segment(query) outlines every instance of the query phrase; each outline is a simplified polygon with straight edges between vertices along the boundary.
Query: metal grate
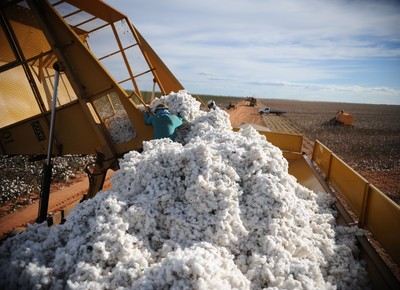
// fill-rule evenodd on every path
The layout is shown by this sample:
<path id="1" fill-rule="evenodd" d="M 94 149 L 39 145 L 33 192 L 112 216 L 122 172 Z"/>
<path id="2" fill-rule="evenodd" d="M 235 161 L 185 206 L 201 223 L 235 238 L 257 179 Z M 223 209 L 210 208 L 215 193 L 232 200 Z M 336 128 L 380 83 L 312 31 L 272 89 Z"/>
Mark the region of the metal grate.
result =
<path id="1" fill-rule="evenodd" d="M 51 108 L 52 100 L 54 93 L 54 84 L 55 70 L 51 67 L 36 65 L 31 65 L 30 67 L 34 75 L 35 82 L 40 94 L 43 103 L 44 103 L 46 110 L 49 110 Z M 61 73 L 58 87 L 57 102 L 57 107 L 67 104 L 78 99 L 69 81 L 64 73 Z"/>
<path id="2" fill-rule="evenodd" d="M 135 90 L 139 96 L 157 95 L 161 95 L 161 91 L 158 85 L 153 82 L 154 77 L 152 71 L 154 69 L 149 66 L 142 52 L 139 47 L 133 32 L 133 28 L 127 20 L 123 19 L 113 22 L 108 22 L 76 7 L 70 4 L 64 2 L 50 1 L 54 7 L 64 18 L 64 20 L 80 34 L 87 33 L 85 41 L 92 52 L 122 87 L 130 91 Z M 131 99 L 137 104 L 142 103 L 136 98 Z"/>
<path id="3" fill-rule="evenodd" d="M 53 65 L 57 60 L 45 36 L 26 1 L 20 1 L 16 4 L 2 8 L 6 19 L 5 25 L 10 31 L 10 36 L 16 44 L 14 51 L 19 51 L 21 59 L 16 58 L 11 44 L 6 41 L 1 41 L 0 49 L 0 65 L 4 71 L 0 73 L 1 96 L 0 111 L 1 116 L 0 128 L 6 126 L 49 110 L 54 92 L 54 72 Z M 140 104 L 143 98 L 147 101 L 162 94 L 158 84 L 154 82 L 153 68 L 149 66 L 137 42 L 134 32 L 134 28 L 127 19 L 121 18 L 113 22 L 108 22 L 105 15 L 101 13 L 97 14 L 96 7 L 92 7 L 89 13 L 65 1 L 50 0 L 53 6 L 64 19 L 81 37 L 91 51 L 109 72 L 116 81 L 133 96 L 132 89 L 140 98 L 133 97 L 132 99 L 136 104 Z M 62 106 L 78 99 L 65 74 L 61 73 L 58 91 L 58 99 L 57 106 Z M 104 116 L 100 104 L 95 108 L 103 122 L 109 117 Z M 1 39 L 7 40 L 6 32 L 1 25 L 0 34 Z"/>
<path id="4" fill-rule="evenodd" d="M 16 36 L 19 45 L 23 53 L 24 59 L 29 59 L 41 54 L 52 50 L 44 34 L 40 28 L 39 30 L 39 25 L 37 21 L 28 7 L 24 1 L 19 5 L 14 5 L 7 8 L 5 12 L 11 24 L 12 29 Z"/>
<path id="5" fill-rule="evenodd" d="M 119 144 L 133 139 L 136 137 L 136 133 L 123 106 L 120 101 L 118 95 L 111 93 L 113 94 L 108 94 L 98 99 L 93 102 L 94 108 L 100 118 L 109 132 L 114 143 Z"/>

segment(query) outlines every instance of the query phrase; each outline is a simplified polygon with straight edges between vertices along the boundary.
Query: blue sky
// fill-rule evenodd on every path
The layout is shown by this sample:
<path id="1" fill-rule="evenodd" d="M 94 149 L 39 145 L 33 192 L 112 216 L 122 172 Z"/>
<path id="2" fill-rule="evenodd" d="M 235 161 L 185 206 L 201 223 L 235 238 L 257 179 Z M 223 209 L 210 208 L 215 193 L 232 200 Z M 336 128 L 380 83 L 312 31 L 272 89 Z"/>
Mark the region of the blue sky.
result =
<path id="1" fill-rule="evenodd" d="M 226 95 L 230 96 L 306 100 L 382 104 L 400 104 L 400 0 L 351 0 L 278 0 L 133 0 L 105 0 L 108 4 L 127 15 L 131 22 L 141 33 L 186 89 L 192 94 Z"/>

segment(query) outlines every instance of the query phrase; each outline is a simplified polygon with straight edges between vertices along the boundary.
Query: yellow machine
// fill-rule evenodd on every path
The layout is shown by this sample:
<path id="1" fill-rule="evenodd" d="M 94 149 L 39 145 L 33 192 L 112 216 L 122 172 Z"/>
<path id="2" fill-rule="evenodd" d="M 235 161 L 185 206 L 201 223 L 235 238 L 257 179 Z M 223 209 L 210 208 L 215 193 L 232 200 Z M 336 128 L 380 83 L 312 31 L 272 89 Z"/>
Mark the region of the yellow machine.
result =
<path id="1" fill-rule="evenodd" d="M 53 6 L 47 1 L 30 0 L 1 2 L 0 80 L 1 93 L 0 154 L 7 155 L 25 154 L 30 155 L 46 155 L 50 149 L 52 155 L 79 154 L 98 154 L 97 163 L 95 167 L 88 196 L 93 196 L 102 186 L 107 168 L 118 168 L 115 159 L 130 150 L 139 150 L 143 140 L 149 140 L 152 136 L 151 128 L 145 126 L 142 112 L 137 108 L 145 99 L 183 89 L 181 85 L 125 16 L 101 1 L 93 0 L 84 1 L 72 0 L 56 2 Z M 123 126 L 126 132 L 122 138 L 115 135 L 114 125 L 124 119 L 129 121 Z M 52 98 L 58 92 L 54 122 L 54 137 L 49 133 L 52 125 Z M 133 88 L 133 92 L 129 95 L 121 86 L 126 84 Z"/>
<path id="2" fill-rule="evenodd" d="M 339 111 L 338 111 L 334 119 L 333 120 L 334 123 L 346 126 L 353 126 L 355 121 L 355 120 L 352 114 L 348 112 L 343 112 L 345 111 L 341 110 Z"/>
<path id="3" fill-rule="evenodd" d="M 26 155 L 47 157 L 48 163 L 51 156 L 74 154 L 97 154 L 97 160 L 91 174 L 88 198 L 92 197 L 101 189 L 108 169 L 118 169 L 118 157 L 131 150 L 141 150 L 143 141 L 152 139 L 152 129 L 144 124 L 144 117 L 139 107 L 155 97 L 179 91 L 183 87 L 132 24 L 126 16 L 99 0 L 72 0 L 56 1 L 34 0 L 16 1 L 8 0 L 0 3 L 0 155 Z M 281 148 L 289 163 L 289 172 L 297 178 L 299 183 L 315 191 L 333 191 L 344 198 L 354 215 L 350 216 L 341 203 L 336 205 L 340 214 L 339 220 L 345 224 L 357 223 L 371 232 L 396 263 L 400 263 L 400 235 L 399 229 L 400 210 L 398 206 L 339 159 L 323 145 L 316 141 L 313 155 L 310 159 L 302 153 L 302 136 L 261 131 L 271 143 Z M 371 280 L 377 289 L 399 289 L 399 283 L 366 238 L 359 238 L 361 251 L 367 261 Z M 122 136 L 115 133 L 115 125 L 125 128 Z M 47 206 L 45 201 L 42 210 L 45 216 Z M 123 87 L 132 88 L 130 94 Z"/>

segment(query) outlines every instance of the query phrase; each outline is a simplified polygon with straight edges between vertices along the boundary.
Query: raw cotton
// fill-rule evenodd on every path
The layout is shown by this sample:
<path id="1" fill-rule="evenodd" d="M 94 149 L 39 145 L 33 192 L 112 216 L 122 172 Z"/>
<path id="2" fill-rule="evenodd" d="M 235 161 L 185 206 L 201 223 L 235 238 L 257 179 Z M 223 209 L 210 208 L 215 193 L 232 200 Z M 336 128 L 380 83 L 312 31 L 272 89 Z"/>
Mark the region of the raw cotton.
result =
<path id="1" fill-rule="evenodd" d="M 125 111 L 119 109 L 116 114 L 108 118 L 104 121 L 106 128 L 107 128 L 114 143 L 119 144 L 133 139 L 136 137 L 136 133 Z"/>
<path id="2" fill-rule="evenodd" d="M 26 231 L 4 242 L 0 249 L 0 287 L 6 289 L 211 289 L 368 289 L 368 277 L 362 262 L 357 259 L 355 236 L 361 232 L 356 228 L 344 228 L 336 225 L 332 197 L 327 194 L 313 192 L 300 185 L 288 172 L 288 164 L 280 150 L 250 126 L 233 133 L 227 112 L 218 109 L 208 112 L 200 111 L 200 104 L 184 90 L 155 100 L 151 108 L 161 102 L 166 103 L 172 112 L 183 117 L 186 124 L 178 130 L 177 143 L 167 139 L 144 142 L 143 152 L 130 151 L 120 161 L 121 168 L 112 177 L 112 188 L 77 206 L 64 224 L 49 228 L 44 224 L 30 225 Z"/>

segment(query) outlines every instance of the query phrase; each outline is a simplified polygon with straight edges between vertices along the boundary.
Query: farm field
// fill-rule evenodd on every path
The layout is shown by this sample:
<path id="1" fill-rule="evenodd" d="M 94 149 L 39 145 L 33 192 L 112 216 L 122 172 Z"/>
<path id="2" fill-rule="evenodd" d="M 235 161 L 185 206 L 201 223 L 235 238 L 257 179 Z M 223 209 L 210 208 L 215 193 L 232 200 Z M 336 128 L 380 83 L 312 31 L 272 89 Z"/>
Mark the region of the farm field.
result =
<path id="1" fill-rule="evenodd" d="M 264 99 L 258 99 L 258 105 L 260 109 L 267 106 L 274 109 L 288 111 L 282 117 L 288 120 L 291 125 L 300 133 L 304 135 L 305 141 L 313 144 L 316 139 L 326 146 L 339 157 L 398 204 L 400 203 L 400 106 L 325 102 L 312 102 L 292 100 Z M 353 127 L 334 126 L 328 121 L 334 117 L 338 110 L 349 112 L 355 117 L 355 123 Z M 239 104 L 244 99 L 232 99 L 214 98 L 220 107 L 225 108 L 231 101 Z M 303 150 L 309 155 L 309 150 Z"/>

